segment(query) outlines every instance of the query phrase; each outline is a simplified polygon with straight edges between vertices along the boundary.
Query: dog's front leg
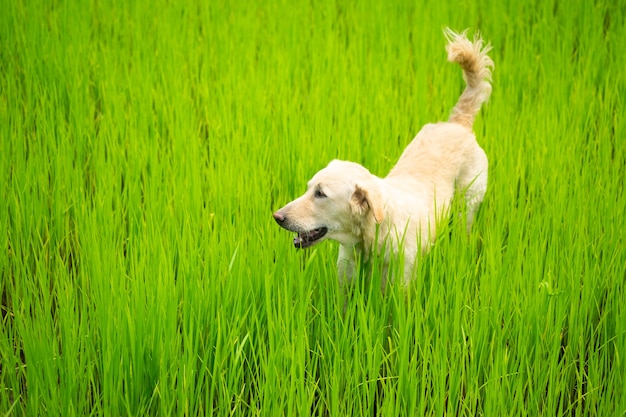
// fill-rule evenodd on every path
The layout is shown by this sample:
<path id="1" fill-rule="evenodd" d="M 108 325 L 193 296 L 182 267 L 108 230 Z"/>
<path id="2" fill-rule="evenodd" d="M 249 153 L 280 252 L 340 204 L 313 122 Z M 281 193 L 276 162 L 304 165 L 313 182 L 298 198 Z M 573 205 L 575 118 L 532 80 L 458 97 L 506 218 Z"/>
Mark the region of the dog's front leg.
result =
<path id="1" fill-rule="evenodd" d="M 343 314 L 345 317 L 349 302 L 349 294 L 352 288 L 352 284 L 357 273 L 356 247 L 352 246 L 346 246 L 340 243 L 339 253 L 337 262 L 338 274 L 338 278 L 340 291 L 343 297 Z"/>
<path id="2" fill-rule="evenodd" d="M 355 247 L 353 246 L 340 245 L 337 264 L 339 285 L 342 289 L 350 286 L 356 274 L 356 258 Z"/>

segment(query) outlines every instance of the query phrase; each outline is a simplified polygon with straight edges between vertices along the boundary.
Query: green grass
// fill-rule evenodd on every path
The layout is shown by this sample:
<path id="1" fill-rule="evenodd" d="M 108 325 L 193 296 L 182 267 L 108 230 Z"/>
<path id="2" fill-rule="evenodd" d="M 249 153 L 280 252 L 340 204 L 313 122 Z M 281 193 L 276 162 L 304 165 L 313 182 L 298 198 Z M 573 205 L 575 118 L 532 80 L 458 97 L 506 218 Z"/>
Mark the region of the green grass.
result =
<path id="1" fill-rule="evenodd" d="M 617 416 L 626 414 L 626 193 L 626 71 L 626 8 L 617 1 L 490 1 L 467 4 L 376 2 L 127 2 L 108 0 L 87 2 L 6 2 L 0 15 L 0 259 L 1 328 L 0 345 L 0 415 L 476 415 Z M 463 87 L 460 68 L 446 62 L 442 27 L 479 29 L 494 46 L 493 96 L 476 121 L 476 136 L 490 158 L 490 185 L 471 237 L 454 218 L 431 252 L 420 260 L 413 285 L 406 292 L 394 285 L 385 296 L 377 288 L 380 275 L 361 276 L 346 306 L 337 286 L 335 243 L 326 243 L 306 252 L 293 250 L 290 234 L 276 226 L 270 213 L 303 192 L 307 179 L 334 157 L 360 162 L 382 177 L 424 123 L 445 119 Z"/>

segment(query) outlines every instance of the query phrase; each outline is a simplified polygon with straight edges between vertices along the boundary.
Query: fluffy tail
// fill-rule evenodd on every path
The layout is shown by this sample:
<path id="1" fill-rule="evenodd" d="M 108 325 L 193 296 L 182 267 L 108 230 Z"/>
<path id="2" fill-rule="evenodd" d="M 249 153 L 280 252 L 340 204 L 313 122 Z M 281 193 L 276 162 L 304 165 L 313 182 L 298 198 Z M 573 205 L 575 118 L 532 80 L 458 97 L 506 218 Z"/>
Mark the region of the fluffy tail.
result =
<path id="1" fill-rule="evenodd" d="M 447 49 L 449 61 L 460 64 L 463 70 L 463 76 L 467 85 L 451 113 L 450 122 L 458 123 L 471 129 L 475 118 L 482 105 L 489 97 L 491 93 L 491 71 L 494 65 L 492 60 L 487 54 L 491 49 L 490 44 L 484 45 L 480 37 L 476 36 L 472 42 L 466 36 L 467 31 L 457 33 L 446 27 L 444 33 L 448 42 Z"/>

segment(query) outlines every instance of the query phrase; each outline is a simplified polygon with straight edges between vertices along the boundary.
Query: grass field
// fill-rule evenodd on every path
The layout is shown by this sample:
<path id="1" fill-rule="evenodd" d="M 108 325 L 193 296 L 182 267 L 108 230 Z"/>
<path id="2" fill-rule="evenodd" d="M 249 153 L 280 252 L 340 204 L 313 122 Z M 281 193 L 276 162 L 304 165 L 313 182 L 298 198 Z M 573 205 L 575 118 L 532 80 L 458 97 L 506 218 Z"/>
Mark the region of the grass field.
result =
<path id="1" fill-rule="evenodd" d="M 0 341 L 0 416 L 73 415 L 353 415 L 626 416 L 626 54 L 626 8 L 622 2 L 594 0 L 576 2 L 495 0 L 473 2 L 229 1 L 54 1 L 39 3 L 17 0 L 4 3 L 0 17 L 0 259 L 1 328 Z M 276 226 L 270 213 L 300 194 L 311 175 L 335 158 L 357 161 L 383 177 L 423 123 L 445 119 L 464 86 L 459 67 L 447 62 L 442 28 L 479 30 L 494 45 L 493 95 L 475 122 L 476 136 L 490 158 L 490 186 L 470 237 L 455 218 L 418 266 L 414 283 L 407 291 L 393 285 L 385 296 L 377 289 L 378 273 L 361 276 L 346 306 L 336 282 L 336 243 L 325 243 L 305 252 L 293 249 L 292 235 Z"/>

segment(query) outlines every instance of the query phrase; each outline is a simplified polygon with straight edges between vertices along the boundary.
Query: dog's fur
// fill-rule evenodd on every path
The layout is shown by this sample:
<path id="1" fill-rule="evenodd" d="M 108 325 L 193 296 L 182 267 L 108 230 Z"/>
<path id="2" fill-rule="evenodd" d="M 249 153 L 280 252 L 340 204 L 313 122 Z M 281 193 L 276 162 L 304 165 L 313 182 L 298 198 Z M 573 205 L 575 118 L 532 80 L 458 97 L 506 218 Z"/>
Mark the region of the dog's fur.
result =
<path id="1" fill-rule="evenodd" d="M 446 28 L 448 60 L 460 64 L 467 85 L 452 111 L 448 122 L 425 125 L 404 151 L 397 163 L 385 178 L 379 178 L 357 163 L 334 160 L 309 181 L 306 193 L 274 213 L 274 217 L 280 226 L 297 234 L 293 244 L 298 248 L 305 248 L 327 239 L 340 242 L 338 265 L 339 278 L 342 283 L 350 282 L 355 274 L 358 253 L 367 259 L 373 251 L 383 252 L 385 265 L 401 250 L 404 256 L 404 282 L 409 283 L 418 250 L 427 251 L 436 236 L 437 222 L 448 214 L 455 191 L 464 192 L 467 209 L 467 229 L 469 233 L 477 210 L 483 199 L 487 186 L 488 160 L 472 132 L 472 126 L 476 115 L 491 93 L 491 70 L 494 64 L 487 54 L 490 49 L 478 36 L 471 42 L 464 33 L 458 33 Z"/>

